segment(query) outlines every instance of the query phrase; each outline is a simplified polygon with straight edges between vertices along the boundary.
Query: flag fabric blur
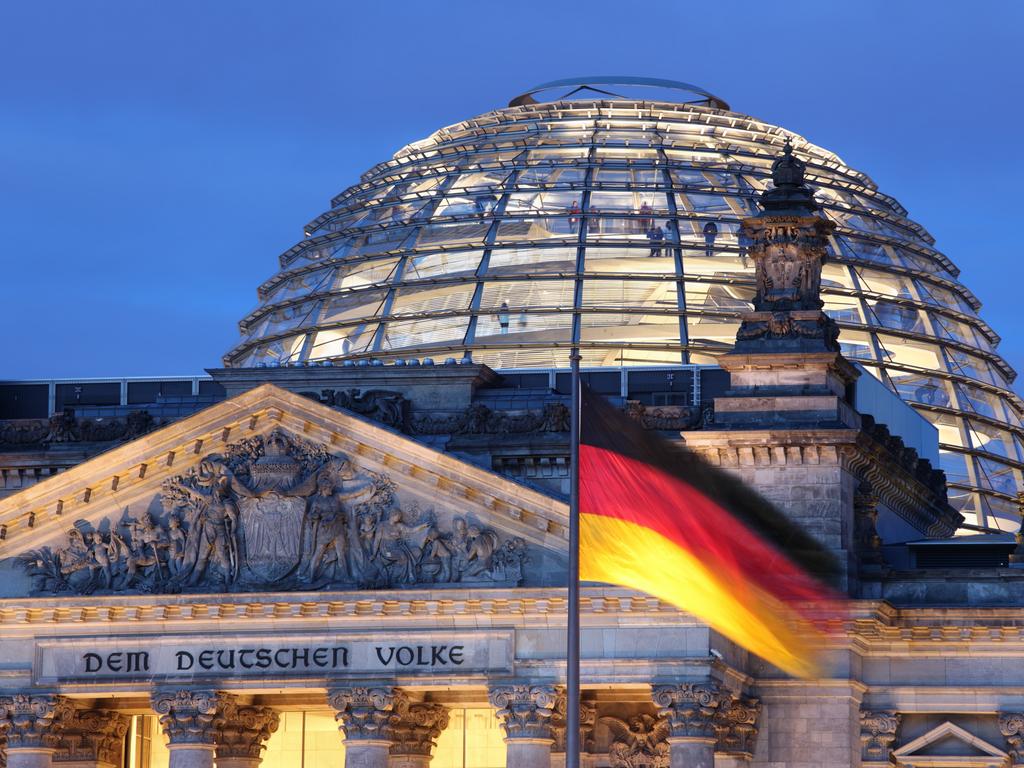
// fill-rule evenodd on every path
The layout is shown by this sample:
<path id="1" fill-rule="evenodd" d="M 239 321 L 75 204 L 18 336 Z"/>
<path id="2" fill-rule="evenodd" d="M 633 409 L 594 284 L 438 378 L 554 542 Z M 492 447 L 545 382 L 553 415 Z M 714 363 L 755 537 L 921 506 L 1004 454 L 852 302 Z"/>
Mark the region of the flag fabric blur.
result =
<path id="1" fill-rule="evenodd" d="M 842 598 L 826 584 L 838 574 L 837 562 L 819 543 L 739 479 L 712 466 L 698 456 L 646 430 L 614 408 L 603 398 L 583 385 L 580 396 L 579 507 L 581 580 L 604 582 L 644 591 L 687 611 L 733 641 L 794 676 L 811 677 L 818 673 L 818 655 L 828 618 L 840 616 Z"/>

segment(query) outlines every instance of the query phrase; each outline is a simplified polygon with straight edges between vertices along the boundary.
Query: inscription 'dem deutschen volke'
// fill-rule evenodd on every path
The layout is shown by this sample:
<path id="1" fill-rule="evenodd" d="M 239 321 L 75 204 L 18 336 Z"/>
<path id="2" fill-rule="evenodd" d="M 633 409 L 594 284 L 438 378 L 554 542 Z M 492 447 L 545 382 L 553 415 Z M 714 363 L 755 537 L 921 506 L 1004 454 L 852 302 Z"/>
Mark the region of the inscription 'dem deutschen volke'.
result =
<path id="1" fill-rule="evenodd" d="M 238 669 L 283 670 L 344 669 L 350 666 L 350 649 L 346 646 L 317 647 L 251 648 L 228 649 L 174 650 L 175 672 L 215 671 L 232 672 Z M 374 654 L 382 667 L 419 667 L 423 668 L 458 667 L 465 663 L 465 647 L 461 645 L 392 645 L 374 647 Z M 85 652 L 81 658 L 86 673 L 143 673 L 151 671 L 150 653 L 146 651 L 115 651 L 105 654 Z"/>
<path id="2" fill-rule="evenodd" d="M 201 639 L 186 635 L 149 637 L 97 637 L 72 641 L 48 639 L 39 642 L 35 681 L 40 684 L 101 681 L 147 682 L 164 678 L 215 679 L 249 678 L 284 679 L 288 678 L 381 676 L 390 674 L 441 676 L 475 673 L 500 674 L 513 671 L 513 632 L 509 630 L 475 630 L 471 632 L 371 632 L 268 635 L 226 633 Z"/>

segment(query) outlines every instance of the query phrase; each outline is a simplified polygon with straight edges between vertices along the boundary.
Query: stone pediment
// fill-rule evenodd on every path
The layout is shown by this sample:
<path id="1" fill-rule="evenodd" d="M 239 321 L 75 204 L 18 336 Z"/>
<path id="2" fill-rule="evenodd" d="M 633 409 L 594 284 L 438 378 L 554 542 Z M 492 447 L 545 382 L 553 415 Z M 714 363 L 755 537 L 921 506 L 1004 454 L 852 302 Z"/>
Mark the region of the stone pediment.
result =
<path id="1" fill-rule="evenodd" d="M 1010 765 L 1010 757 L 1007 753 L 951 722 L 947 721 L 894 751 L 893 758 L 899 768 L 951 768 L 955 766 L 964 766 L 964 768 L 1003 768 Z"/>
<path id="2" fill-rule="evenodd" d="M 213 592 L 401 588 L 411 586 L 540 586 L 562 583 L 567 517 L 566 504 L 362 419 L 268 384 L 249 391 L 101 455 L 0 502 L 0 595 Z"/>

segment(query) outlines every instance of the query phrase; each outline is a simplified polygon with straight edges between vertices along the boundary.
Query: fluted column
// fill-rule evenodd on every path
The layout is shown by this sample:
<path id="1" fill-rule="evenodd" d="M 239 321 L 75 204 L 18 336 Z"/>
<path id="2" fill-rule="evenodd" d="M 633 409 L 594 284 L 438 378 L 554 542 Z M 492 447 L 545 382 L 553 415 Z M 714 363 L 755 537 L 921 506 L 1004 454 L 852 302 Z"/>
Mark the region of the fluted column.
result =
<path id="1" fill-rule="evenodd" d="M 269 707 L 253 706 L 236 706 L 221 719 L 216 732 L 216 768 L 257 768 L 262 760 L 262 755 L 266 742 L 279 726 L 279 714 Z"/>
<path id="2" fill-rule="evenodd" d="M 505 733 L 506 753 L 506 766 L 518 768 L 551 768 L 551 752 L 554 741 L 551 724 L 551 720 L 556 700 L 555 687 L 548 685 L 521 685 L 493 687 L 489 695 L 491 705 L 495 707 Z"/>
<path id="3" fill-rule="evenodd" d="M 213 768 L 218 731 L 224 720 L 232 717 L 237 706 L 234 696 L 213 691 L 175 690 L 156 691 L 152 697 L 152 707 L 159 716 L 159 721 L 168 740 L 169 757 L 169 768 Z"/>
<path id="4" fill-rule="evenodd" d="M 388 765 L 392 768 L 428 768 L 432 757 L 432 751 L 441 732 L 449 726 L 449 714 L 447 708 L 442 705 L 434 703 L 411 704 L 395 719 L 390 727 L 391 742 Z"/>
<path id="5" fill-rule="evenodd" d="M 125 737 L 130 721 L 128 717 L 117 712 L 106 710 L 83 710 L 75 709 L 70 711 L 62 724 L 52 763 L 60 768 L 120 768 Z"/>
<path id="6" fill-rule="evenodd" d="M 345 768 L 387 768 L 391 743 L 391 726 L 408 707 L 408 698 L 399 689 L 388 686 L 374 687 L 355 687 L 332 689 L 328 695 L 328 702 L 336 712 L 336 719 L 340 724 L 345 746 Z"/>
<path id="7" fill-rule="evenodd" d="M 719 708 L 715 725 L 717 740 L 715 749 L 716 755 L 715 762 L 716 768 L 742 768 L 748 765 L 753 758 L 758 732 L 758 720 L 761 710 L 761 703 L 755 698 L 739 698 L 732 700 Z"/>
<path id="8" fill-rule="evenodd" d="M 732 696 L 716 683 L 711 681 L 704 683 L 688 683 L 658 686 L 654 689 L 652 697 L 661 717 L 665 718 L 669 727 L 670 768 L 714 768 L 715 750 L 717 738 L 716 729 L 716 718 L 720 710 L 731 702 Z"/>
<path id="9" fill-rule="evenodd" d="M 7 740 L 7 768 L 50 768 L 58 739 L 58 729 L 71 710 L 71 706 L 63 696 L 16 694 L 11 696 L 0 696 L 0 732 L 5 733 Z"/>
<path id="10" fill-rule="evenodd" d="M 901 717 L 896 713 L 885 711 L 873 711 L 861 710 L 861 722 L 862 766 L 875 768 L 890 767 L 891 744 L 895 741 Z"/>

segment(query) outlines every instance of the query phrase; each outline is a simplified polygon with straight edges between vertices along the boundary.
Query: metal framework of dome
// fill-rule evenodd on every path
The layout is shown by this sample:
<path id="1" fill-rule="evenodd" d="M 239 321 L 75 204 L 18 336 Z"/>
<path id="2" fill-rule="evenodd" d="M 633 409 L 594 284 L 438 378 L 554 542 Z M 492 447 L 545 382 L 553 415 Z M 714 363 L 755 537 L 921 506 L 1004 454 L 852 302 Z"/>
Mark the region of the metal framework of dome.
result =
<path id="1" fill-rule="evenodd" d="M 739 313 L 748 309 L 754 292 L 753 267 L 738 232 L 740 219 L 755 213 L 757 197 L 771 185 L 771 167 L 788 140 L 826 217 L 836 225 L 821 281 L 826 312 L 841 326 L 841 349 L 927 417 L 939 429 L 942 467 L 949 479 L 951 500 L 970 521 L 1016 529 L 1015 494 L 1024 487 L 1024 405 L 1009 385 L 1016 374 L 995 350 L 1000 338 L 977 314 L 981 304 L 958 279 L 958 270 L 896 200 L 880 191 L 868 176 L 790 131 L 726 109 L 724 102 L 700 88 L 664 80 L 624 84 L 682 89 L 704 103 L 637 100 L 618 96 L 624 78 L 588 78 L 539 85 L 516 103 L 440 130 L 370 169 L 305 228 L 306 238 L 280 257 L 280 271 L 259 288 L 259 306 L 240 322 L 242 340 L 224 359 L 232 367 L 468 356 L 495 369 L 566 368 L 571 344 L 579 344 L 584 368 L 710 364 L 734 343 Z M 533 95 L 555 88 L 561 100 L 537 104 Z M 578 89 L 606 88 L 603 97 Z"/>

